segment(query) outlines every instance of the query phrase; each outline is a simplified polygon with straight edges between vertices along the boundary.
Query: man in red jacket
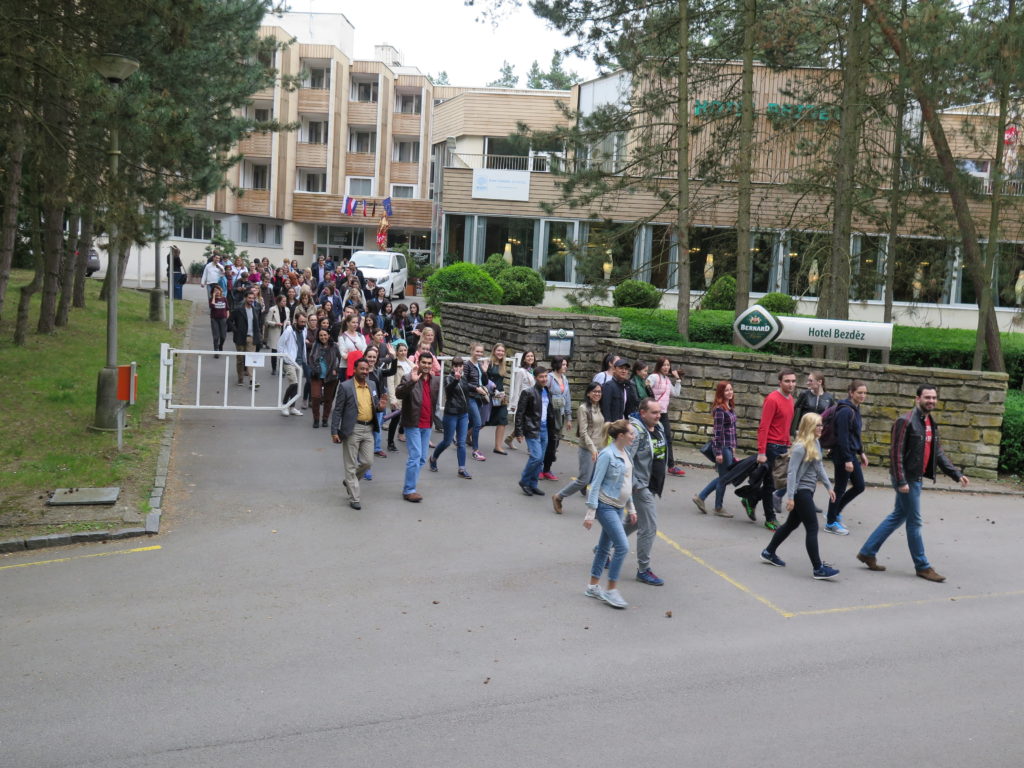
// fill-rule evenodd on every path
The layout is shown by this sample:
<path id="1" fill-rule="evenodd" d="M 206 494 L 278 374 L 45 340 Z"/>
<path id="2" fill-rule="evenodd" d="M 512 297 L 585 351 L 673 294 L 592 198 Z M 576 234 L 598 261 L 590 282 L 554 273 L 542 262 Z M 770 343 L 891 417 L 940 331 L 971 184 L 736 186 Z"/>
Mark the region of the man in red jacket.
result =
<path id="1" fill-rule="evenodd" d="M 765 397 L 758 432 L 758 450 L 757 461 L 762 464 L 767 463 L 769 471 L 765 472 L 762 483 L 761 496 L 765 520 L 764 526 L 770 530 L 776 530 L 778 525 L 773 504 L 774 486 L 772 474 L 770 468 L 777 457 L 785 455 L 791 446 L 790 429 L 794 414 L 794 403 L 793 392 L 796 386 L 797 376 L 792 369 L 782 369 L 778 375 L 778 388 Z M 754 520 L 753 507 L 747 506 L 747 513 Z"/>

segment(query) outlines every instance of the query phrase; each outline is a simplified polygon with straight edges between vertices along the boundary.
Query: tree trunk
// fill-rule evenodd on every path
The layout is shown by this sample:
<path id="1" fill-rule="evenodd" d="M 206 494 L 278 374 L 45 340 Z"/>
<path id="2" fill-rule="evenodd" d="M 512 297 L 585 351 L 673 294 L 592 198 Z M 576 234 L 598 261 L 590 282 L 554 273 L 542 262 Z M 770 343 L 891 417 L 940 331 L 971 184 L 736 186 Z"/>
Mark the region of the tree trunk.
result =
<path id="1" fill-rule="evenodd" d="M 883 35 L 904 66 L 913 92 L 921 108 L 922 117 L 934 146 L 936 157 L 943 174 L 943 181 L 947 186 L 953 210 L 961 235 L 965 266 L 971 278 L 977 297 L 992 290 L 990 282 L 986 279 L 976 225 L 972 217 L 965 185 L 957 171 L 955 160 L 939 117 L 935 100 L 927 89 L 920 73 L 915 70 L 908 51 L 897 31 L 890 24 L 883 9 L 879 8 L 877 0 L 864 0 L 874 15 Z M 979 327 L 983 327 L 990 371 L 1005 372 L 1005 362 L 1003 357 L 997 320 L 992 302 L 988 302 L 987 311 L 979 305 Z"/>
<path id="2" fill-rule="evenodd" d="M 90 206 L 82 217 L 81 228 L 81 234 L 79 240 L 79 254 L 75 264 L 74 287 L 72 303 L 75 308 L 82 308 L 86 307 L 85 292 L 85 286 L 87 278 L 87 263 L 88 255 L 93 246 L 93 210 Z"/>
<path id="3" fill-rule="evenodd" d="M 690 292 L 691 285 L 689 243 L 690 196 L 689 183 L 689 68 L 688 51 L 689 33 L 688 0 L 679 0 L 679 26 L 677 64 L 678 97 L 677 108 L 677 168 L 679 191 L 677 214 L 677 284 L 678 288 L 677 307 L 677 331 L 684 340 L 688 340 L 689 330 Z"/>
<path id="4" fill-rule="evenodd" d="M 888 218 L 887 249 L 885 269 L 883 321 L 890 324 L 893 320 L 893 297 L 895 278 L 898 235 L 899 227 L 902 222 L 902 165 L 904 134 L 904 121 L 906 110 L 906 91 L 904 85 L 904 76 L 902 63 L 898 63 L 894 125 L 893 150 L 890 157 L 891 167 Z M 886 365 L 890 363 L 891 349 L 882 349 L 882 363 Z M 906 0 L 901 1 L 900 20 L 906 16 Z"/>
<path id="5" fill-rule="evenodd" d="M 42 248 L 42 224 L 40 220 L 39 211 L 33 211 L 33 229 L 31 237 L 32 252 L 34 257 L 35 274 L 32 281 L 20 289 L 13 340 L 16 346 L 23 346 L 27 339 L 29 323 L 29 310 L 32 297 L 39 289 L 42 284 L 43 273 Z"/>
<path id="6" fill-rule="evenodd" d="M 55 323 L 58 291 L 61 275 L 62 257 L 64 250 L 63 226 L 64 210 L 63 206 L 47 204 L 44 210 L 44 240 L 42 265 L 43 271 L 43 279 L 39 318 L 36 331 L 41 334 L 49 334 L 55 330 Z M 48 200 L 53 200 L 54 189 L 45 193 Z"/>
<path id="7" fill-rule="evenodd" d="M 748 308 L 750 297 L 751 269 L 750 250 L 750 221 L 752 189 L 752 162 L 754 131 L 753 68 L 756 15 L 756 0 L 743 0 L 743 63 L 741 93 L 740 139 L 739 144 L 737 190 L 738 194 L 736 264 L 736 286 L 735 313 L 737 317 Z M 744 345 L 738 335 L 734 335 L 734 344 Z"/>
<path id="8" fill-rule="evenodd" d="M 64 258 L 61 271 L 61 289 L 56 318 L 56 327 L 66 327 L 69 320 L 69 312 L 74 284 L 74 277 L 78 260 L 81 256 L 79 249 L 81 217 L 77 215 L 72 215 L 69 220 L 67 245 L 64 251 Z"/>
<path id="9" fill-rule="evenodd" d="M 2 235 L 0 239 L 0 317 L 2 315 L 6 293 L 8 287 L 18 226 L 18 215 L 20 203 L 23 162 L 25 143 L 24 117 L 19 110 L 15 110 L 9 128 L 10 134 L 6 166 L 7 170 L 3 202 Z"/>

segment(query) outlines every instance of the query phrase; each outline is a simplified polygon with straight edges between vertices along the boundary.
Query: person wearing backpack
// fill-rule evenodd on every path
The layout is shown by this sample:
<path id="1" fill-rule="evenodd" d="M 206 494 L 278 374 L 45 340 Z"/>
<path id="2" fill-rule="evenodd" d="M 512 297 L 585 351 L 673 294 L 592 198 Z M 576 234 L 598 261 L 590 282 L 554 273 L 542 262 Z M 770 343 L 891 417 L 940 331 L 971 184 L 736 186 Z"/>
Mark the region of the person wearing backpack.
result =
<path id="1" fill-rule="evenodd" d="M 834 467 L 834 483 L 836 499 L 828 505 L 825 531 L 837 535 L 848 535 L 849 531 L 843 524 L 842 513 L 846 506 L 865 490 L 863 468 L 868 467 L 868 460 L 862 445 L 862 419 L 860 408 L 868 394 L 866 382 L 854 379 L 848 386 L 848 399 L 839 401 L 822 416 L 826 426 L 821 440 L 822 448 L 831 448 L 831 457 Z"/>
<path id="2" fill-rule="evenodd" d="M 836 402 L 835 396 L 826 390 L 826 385 L 824 375 L 816 371 L 811 371 L 808 375 L 806 384 L 807 388 L 797 397 L 794 403 L 794 417 L 790 429 L 791 437 L 795 437 L 798 425 L 805 413 L 816 413 L 821 415 Z"/>

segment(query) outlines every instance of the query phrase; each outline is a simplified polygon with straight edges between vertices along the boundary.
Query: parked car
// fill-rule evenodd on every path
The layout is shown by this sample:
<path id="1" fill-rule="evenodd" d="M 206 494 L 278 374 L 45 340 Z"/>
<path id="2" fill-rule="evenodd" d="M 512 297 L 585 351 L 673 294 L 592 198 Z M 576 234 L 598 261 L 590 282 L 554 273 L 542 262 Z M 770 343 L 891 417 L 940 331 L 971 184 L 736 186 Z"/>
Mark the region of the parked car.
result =
<path id="1" fill-rule="evenodd" d="M 366 279 L 372 278 L 376 280 L 376 286 L 386 288 L 386 295 L 392 299 L 404 299 L 408 278 L 408 264 L 404 254 L 397 252 L 360 250 L 353 253 L 352 258 Z"/>
<path id="2" fill-rule="evenodd" d="M 90 248 L 87 256 L 86 265 L 86 273 L 90 278 L 93 274 L 101 269 L 101 264 L 98 251 L 94 248 Z"/>

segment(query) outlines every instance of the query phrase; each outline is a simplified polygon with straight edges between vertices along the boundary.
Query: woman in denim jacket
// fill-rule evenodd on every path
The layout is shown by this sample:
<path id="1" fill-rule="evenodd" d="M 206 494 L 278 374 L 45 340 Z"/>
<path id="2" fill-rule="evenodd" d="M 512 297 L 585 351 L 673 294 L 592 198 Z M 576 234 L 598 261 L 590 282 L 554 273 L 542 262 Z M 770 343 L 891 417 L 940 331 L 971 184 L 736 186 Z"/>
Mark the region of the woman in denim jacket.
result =
<path id="1" fill-rule="evenodd" d="M 612 607 L 622 609 L 628 605 L 616 588 L 620 571 L 629 549 L 622 518 L 624 511 L 630 524 L 635 524 L 636 516 L 632 501 L 632 463 L 624 449 L 634 441 L 633 432 L 627 419 L 622 419 L 609 424 L 606 431 L 612 442 L 598 454 L 586 503 L 587 512 L 583 525 L 589 531 L 595 518 L 603 528 L 592 563 L 590 582 L 584 595 L 602 600 Z M 608 578 L 606 591 L 600 588 L 598 581 L 608 563 Z"/>

